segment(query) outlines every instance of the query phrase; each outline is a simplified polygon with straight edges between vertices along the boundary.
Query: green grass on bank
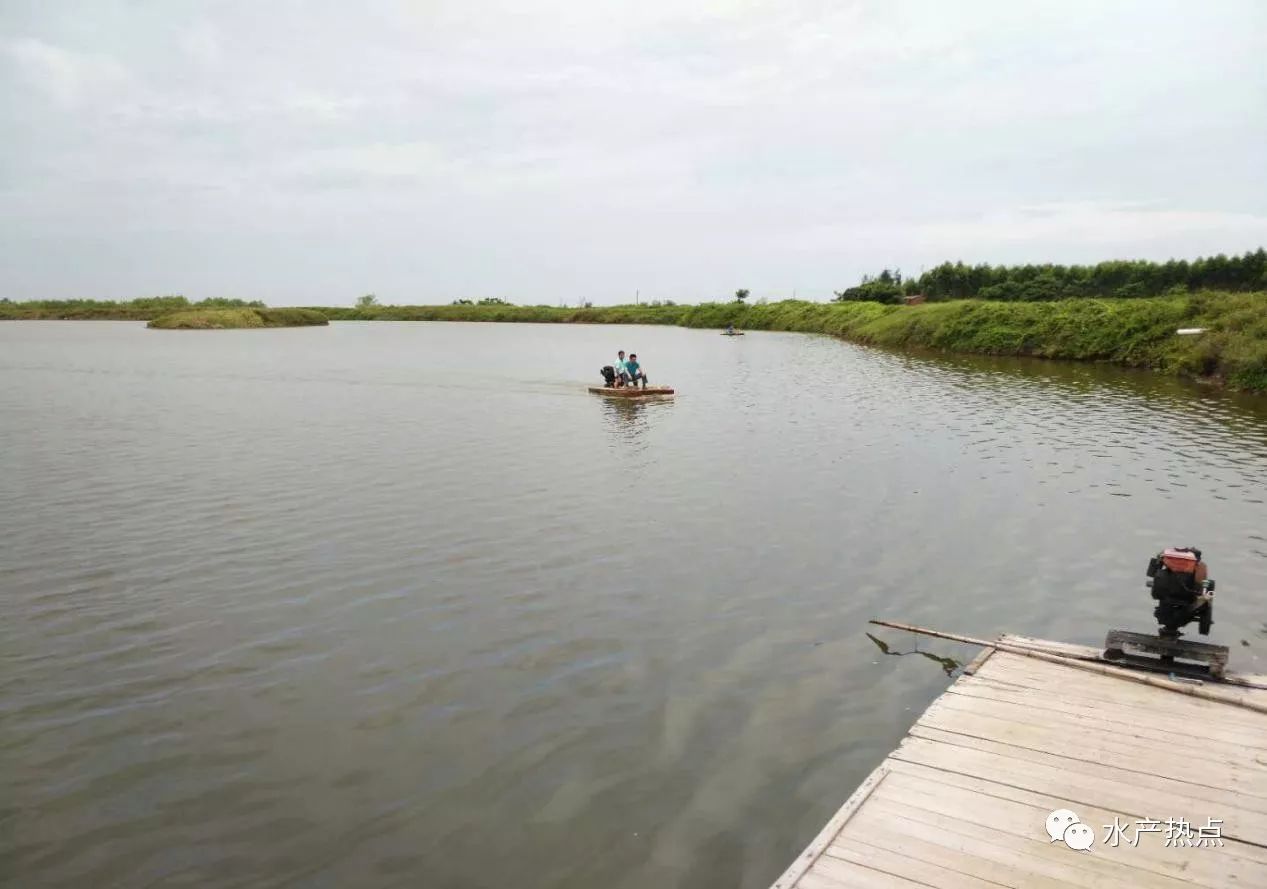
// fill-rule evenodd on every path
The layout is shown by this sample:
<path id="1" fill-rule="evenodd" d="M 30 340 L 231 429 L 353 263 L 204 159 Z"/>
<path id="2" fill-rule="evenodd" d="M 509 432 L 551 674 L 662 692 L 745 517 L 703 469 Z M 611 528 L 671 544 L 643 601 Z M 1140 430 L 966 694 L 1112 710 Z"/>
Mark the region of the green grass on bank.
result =
<path id="1" fill-rule="evenodd" d="M 666 324 L 697 328 L 720 328 L 732 323 L 742 329 L 824 333 L 863 343 L 891 347 L 1006 356 L 1026 356 L 1114 363 L 1182 376 L 1216 378 L 1237 389 L 1267 391 L 1267 293 L 1199 293 L 1132 299 L 1073 299 L 1044 302 L 995 302 L 964 300 L 929 303 L 913 307 L 866 302 L 830 303 L 787 301 L 758 305 L 711 303 L 692 306 L 624 306 L 581 309 L 477 305 L 407 306 L 319 309 L 334 320 L 403 320 L 635 324 Z M 1181 338 L 1174 332 L 1181 327 L 1205 327 L 1206 334 Z"/>
<path id="2" fill-rule="evenodd" d="M 165 314 L 150 321 L 148 327 L 156 329 L 238 329 L 328 325 L 329 320 L 323 313 L 308 309 L 286 308 L 273 309 L 261 308 L 225 308 L 221 309 L 193 309 Z"/>
<path id="3" fill-rule="evenodd" d="M 190 309 L 247 308 L 265 308 L 264 302 L 222 298 L 210 298 L 192 303 L 182 295 L 139 298 L 128 301 L 113 301 L 82 299 L 60 300 L 38 300 L 18 302 L 0 298 L 0 320 L 149 320 L 168 313 Z"/>
<path id="4" fill-rule="evenodd" d="M 1108 362 L 1184 376 L 1216 378 L 1237 389 L 1267 391 L 1267 294 L 1202 293 L 1145 299 L 1074 299 L 1042 303 L 991 303 L 973 300 L 950 301 L 911 307 L 865 303 L 821 305 L 785 303 L 751 307 L 732 320 L 737 326 L 759 329 L 817 331 L 875 345 L 966 353 Z M 1207 327 L 1206 334 L 1179 337 L 1174 331 L 1187 327 Z"/>
<path id="5" fill-rule="evenodd" d="M 413 306 L 376 305 L 367 307 L 311 307 L 333 320 L 387 320 L 555 323 L 642 324 L 681 324 L 686 311 L 696 307 L 677 305 L 670 306 L 628 305 L 588 308 L 564 308 L 548 306 L 528 306 L 459 304 L 461 305 Z"/>
<path id="6" fill-rule="evenodd" d="M 888 347 L 1108 362 L 1176 375 L 1217 379 L 1239 389 L 1267 392 L 1267 293 L 1202 292 L 1133 299 L 1072 299 L 1043 302 L 945 301 L 911 307 L 868 302 L 822 303 L 787 301 L 751 306 L 733 302 L 695 305 L 570 308 L 501 305 L 377 306 L 358 308 L 268 309 L 246 305 L 224 308 L 189 307 L 173 313 L 170 304 L 145 307 L 135 303 L 79 303 L 70 309 L 53 303 L 0 303 L 0 318 L 156 318 L 152 326 L 166 328 L 262 327 L 322 323 L 326 320 L 399 320 L 678 325 L 696 328 L 720 328 L 731 323 L 742 329 L 821 333 Z M 1205 327 L 1208 332 L 1194 337 L 1177 337 L 1176 328 Z"/>

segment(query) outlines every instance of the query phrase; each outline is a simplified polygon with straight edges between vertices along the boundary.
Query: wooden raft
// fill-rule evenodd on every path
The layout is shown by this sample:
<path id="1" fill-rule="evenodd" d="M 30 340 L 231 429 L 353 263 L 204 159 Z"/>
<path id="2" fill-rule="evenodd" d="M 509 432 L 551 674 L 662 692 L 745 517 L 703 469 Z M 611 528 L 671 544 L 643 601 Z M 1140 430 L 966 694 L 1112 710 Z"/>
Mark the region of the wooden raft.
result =
<path id="1" fill-rule="evenodd" d="M 773 885 L 773 889 L 839 889 L 843 887 L 935 887 L 939 889 L 1075 889 L 1193 889 L 1199 887 L 1267 887 L 1267 687 L 1262 676 L 1239 676 L 1248 687 L 1204 686 L 1227 701 L 1206 699 L 1104 673 L 990 647 L 921 716 L 896 750 L 866 779 L 786 872 Z M 1091 849 L 1079 852 L 1048 836 L 1046 815 L 1057 809 L 1069 809 L 1096 832 Z M 1166 846 L 1164 825 L 1182 817 L 1196 829 L 1220 818 L 1222 847 Z M 998 642 L 1066 657 L 1087 657 L 1090 648 L 1005 635 Z M 1130 829 L 1117 847 L 1102 842 L 1115 817 Z M 1135 833 L 1140 818 L 1161 822 L 1162 831 Z"/>
<path id="2" fill-rule="evenodd" d="M 670 387 L 648 387 L 644 389 L 634 386 L 616 387 L 595 386 L 587 388 L 590 393 L 613 397 L 637 398 L 641 397 L 674 395 L 675 390 Z"/>

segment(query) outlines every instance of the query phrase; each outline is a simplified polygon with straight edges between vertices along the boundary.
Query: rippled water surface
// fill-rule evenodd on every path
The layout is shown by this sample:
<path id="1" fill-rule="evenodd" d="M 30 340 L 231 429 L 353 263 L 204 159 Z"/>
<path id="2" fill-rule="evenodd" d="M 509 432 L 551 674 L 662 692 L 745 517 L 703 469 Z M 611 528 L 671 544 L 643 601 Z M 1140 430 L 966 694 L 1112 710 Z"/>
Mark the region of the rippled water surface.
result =
<path id="1" fill-rule="evenodd" d="M 751 334 L 741 339 L 673 328 L 370 323 L 281 331 L 157 332 L 132 323 L 29 322 L 0 324 L 0 776 L 0 884 L 20 886 L 765 887 L 948 681 L 928 660 L 881 657 L 862 632 L 877 615 L 979 635 L 1010 631 L 1095 644 L 1109 627 L 1152 627 L 1143 569 L 1158 546 L 1201 544 L 1220 587 L 1213 641 L 1233 644 L 1233 666 L 1267 672 L 1267 399 L 1241 399 L 1124 371 L 1056 364 L 901 357 L 802 334 Z M 653 381 L 680 387 L 672 403 L 614 404 L 584 392 L 618 347 L 639 352 Z M 924 642 L 939 653 L 962 657 L 971 650 Z"/>

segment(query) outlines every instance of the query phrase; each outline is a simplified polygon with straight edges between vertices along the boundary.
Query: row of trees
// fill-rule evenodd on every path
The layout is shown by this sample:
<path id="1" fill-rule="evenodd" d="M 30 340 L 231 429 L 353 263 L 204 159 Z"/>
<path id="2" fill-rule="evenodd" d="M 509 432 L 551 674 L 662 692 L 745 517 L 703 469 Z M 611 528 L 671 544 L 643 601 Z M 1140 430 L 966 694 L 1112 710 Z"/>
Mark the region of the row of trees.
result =
<path id="1" fill-rule="evenodd" d="M 837 301 L 899 302 L 903 295 L 923 294 L 930 300 L 971 298 L 1014 301 L 1035 301 L 1085 297 L 1132 298 L 1154 296 L 1170 292 L 1209 289 L 1239 291 L 1267 290 L 1267 250 L 1261 249 L 1238 256 L 1218 255 L 1193 261 L 1173 260 L 1163 263 L 1144 261 L 1107 261 L 1092 266 L 1034 265 L 1014 266 L 966 265 L 961 262 L 940 264 L 916 278 L 903 279 L 900 271 L 884 270 L 878 277 L 864 276 L 862 284 L 835 293 Z"/>
<path id="2" fill-rule="evenodd" d="M 143 298 L 121 301 L 82 299 L 60 300 L 38 300 L 24 301 L 18 304 L 24 307 L 36 309 L 53 309 L 66 311 L 116 308 L 123 307 L 145 311 L 159 310 L 164 311 L 172 311 L 190 308 L 239 308 L 244 307 L 261 308 L 266 305 L 261 301 L 246 301 L 241 299 L 219 298 L 209 298 L 192 302 L 182 295 Z M 11 300 L 4 298 L 0 302 L 8 304 Z"/>
<path id="3" fill-rule="evenodd" d="M 482 298 L 476 301 L 464 298 L 453 300 L 451 305 L 469 305 L 492 306 L 509 306 L 514 304 L 510 302 L 494 296 L 489 298 Z"/>
<path id="4" fill-rule="evenodd" d="M 878 277 L 864 275 L 860 285 L 841 291 L 834 291 L 836 302 L 857 301 L 868 301 L 888 303 L 900 302 L 904 294 L 921 292 L 916 288 L 916 282 L 910 279 L 904 283 L 900 269 L 895 271 L 884 269 Z"/>

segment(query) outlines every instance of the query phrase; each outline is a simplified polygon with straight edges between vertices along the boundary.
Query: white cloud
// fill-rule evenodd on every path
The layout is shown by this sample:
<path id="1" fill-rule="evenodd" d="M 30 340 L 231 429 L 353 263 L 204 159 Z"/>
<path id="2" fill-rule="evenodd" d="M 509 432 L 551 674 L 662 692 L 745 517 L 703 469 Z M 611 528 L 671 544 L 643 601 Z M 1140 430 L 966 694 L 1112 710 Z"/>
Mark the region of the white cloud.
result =
<path id="1" fill-rule="evenodd" d="M 1190 249 L 1179 254 L 1248 251 L 1267 243 L 1267 214 L 1167 208 L 1157 202 L 1121 204 L 1094 202 L 1071 202 L 1000 208 L 962 218 L 860 221 L 826 225 L 793 233 L 784 245 L 808 254 L 822 253 L 846 245 L 888 255 L 894 243 L 905 243 L 907 254 L 930 264 L 942 259 L 989 262 L 1054 262 L 1049 245 L 1061 244 L 1065 261 L 1090 261 L 1131 256 L 1162 259 L 1175 255 L 1174 244 L 1190 244 Z"/>
<path id="2" fill-rule="evenodd" d="M 935 3 L 722 2 L 370 3 L 360 8 L 224 0 L 190 20 L 165 5 L 68 0 L 0 29 L 20 36 L 0 45 L 0 110 L 13 136 L 0 144 L 0 183 L 8 213 L 0 223 L 0 286 L 48 296 L 66 293 L 68 268 L 90 265 L 73 244 L 108 244 L 112 255 L 146 258 L 83 272 L 108 296 L 173 288 L 191 294 L 254 286 L 274 301 L 346 301 L 366 287 L 410 297 L 496 292 L 552 302 L 636 289 L 686 299 L 739 287 L 822 296 L 883 265 L 911 268 L 943 259 L 1086 261 L 1097 257 L 1240 250 L 1266 240 L 1267 182 L 1261 175 L 1261 146 L 1267 143 L 1267 73 L 1261 64 L 1267 9 L 1248 0 L 1208 10 L 1159 8 L 1150 3 L 982 3 L 959 9 Z M 334 260 L 367 280 L 348 294 L 334 276 L 310 269 Z"/>
<path id="3" fill-rule="evenodd" d="M 41 91 L 63 109 L 73 109 L 85 102 L 119 88 L 128 80 L 128 72 L 122 64 L 108 57 L 71 51 L 34 38 L 26 37 L 8 41 L 3 46 L 4 51 L 16 64 L 21 74 L 28 84 Z"/>
<path id="4" fill-rule="evenodd" d="M 218 28 L 204 20 L 195 23 L 182 30 L 178 38 L 178 43 L 190 63 L 213 68 L 223 65 L 225 58 L 222 38 Z"/>
<path id="5" fill-rule="evenodd" d="M 376 143 L 340 148 L 320 149 L 283 162 L 283 169 L 302 179 L 341 178 L 363 176 L 366 180 L 383 179 L 394 181 L 406 180 L 425 182 L 453 172 L 454 166 L 437 147 L 424 142 L 394 143 Z"/>
<path id="6" fill-rule="evenodd" d="M 1257 214 L 1188 209 L 1172 209 L 1146 204 L 1115 205 L 1091 202 L 1040 205 L 993 212 L 975 220 L 935 222 L 916 226 L 916 238 L 924 243 L 960 251 L 973 244 L 985 243 L 1009 245 L 1019 243 L 1035 246 L 1056 242 L 1085 246 L 1129 244 L 1148 245 L 1152 240 L 1168 241 L 1176 237 L 1200 238 L 1203 242 L 1212 234 L 1222 238 L 1228 250 L 1245 250 L 1267 243 L 1267 212 Z"/>

